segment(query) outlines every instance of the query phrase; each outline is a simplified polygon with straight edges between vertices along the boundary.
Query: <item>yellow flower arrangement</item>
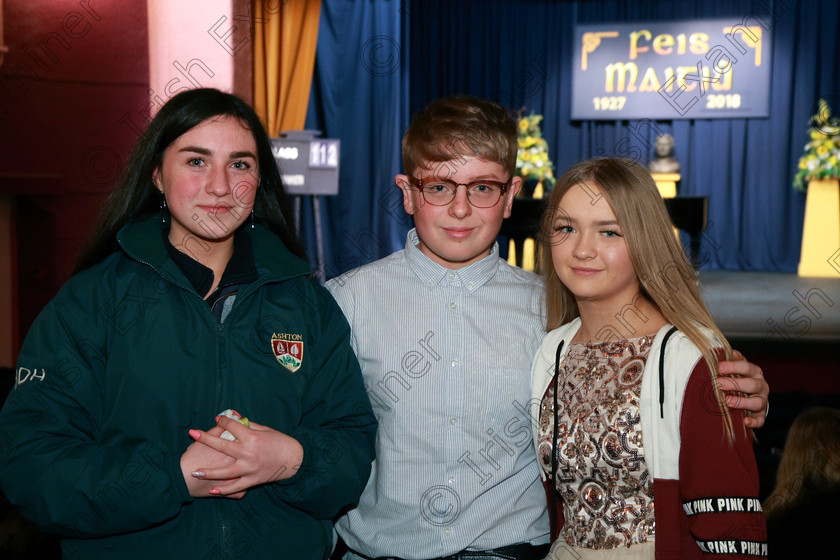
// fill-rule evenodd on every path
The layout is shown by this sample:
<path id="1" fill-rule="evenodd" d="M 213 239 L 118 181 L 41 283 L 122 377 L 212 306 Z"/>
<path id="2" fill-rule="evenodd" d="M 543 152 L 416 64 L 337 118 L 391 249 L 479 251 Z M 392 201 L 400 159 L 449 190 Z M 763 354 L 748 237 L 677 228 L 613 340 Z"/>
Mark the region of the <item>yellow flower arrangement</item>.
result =
<path id="1" fill-rule="evenodd" d="M 831 109 L 825 99 L 820 99 L 818 103 L 818 112 L 810 118 L 811 127 L 809 131 L 810 141 L 805 145 L 804 152 L 798 163 L 798 169 L 793 182 L 795 189 L 806 191 L 807 181 L 814 179 L 835 178 L 840 179 L 840 166 L 838 162 L 840 158 L 840 119 L 831 116 Z"/>
<path id="2" fill-rule="evenodd" d="M 528 117 L 520 117 L 518 124 L 519 131 L 516 173 L 525 180 L 530 179 L 542 179 L 543 187 L 546 191 L 553 187 L 555 180 L 553 173 L 553 165 L 548 155 L 548 144 L 542 137 L 540 126 L 543 116 L 531 113 Z"/>

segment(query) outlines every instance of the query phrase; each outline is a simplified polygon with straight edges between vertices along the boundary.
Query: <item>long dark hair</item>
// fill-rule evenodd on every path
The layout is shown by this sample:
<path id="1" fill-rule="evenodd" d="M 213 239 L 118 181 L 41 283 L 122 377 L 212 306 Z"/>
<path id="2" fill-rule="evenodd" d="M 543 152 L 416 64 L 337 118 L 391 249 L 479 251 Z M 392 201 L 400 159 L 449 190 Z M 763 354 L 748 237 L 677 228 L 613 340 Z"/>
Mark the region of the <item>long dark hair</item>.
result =
<path id="1" fill-rule="evenodd" d="M 93 233 L 75 266 L 74 273 L 87 269 L 117 250 L 116 234 L 127 222 L 159 212 L 160 196 L 152 181 L 153 171 L 161 165 L 164 151 L 180 136 L 207 119 L 220 116 L 229 116 L 240 120 L 252 133 L 256 142 L 260 180 L 254 204 L 254 219 L 263 223 L 276 234 L 293 254 L 305 259 L 305 250 L 292 233 L 292 221 L 287 198 L 277 166 L 272 154 L 270 141 L 257 115 L 248 104 L 236 96 L 211 88 L 201 88 L 182 92 L 171 98 L 160 110 L 151 122 L 134 148 L 122 179 L 101 210 Z"/>

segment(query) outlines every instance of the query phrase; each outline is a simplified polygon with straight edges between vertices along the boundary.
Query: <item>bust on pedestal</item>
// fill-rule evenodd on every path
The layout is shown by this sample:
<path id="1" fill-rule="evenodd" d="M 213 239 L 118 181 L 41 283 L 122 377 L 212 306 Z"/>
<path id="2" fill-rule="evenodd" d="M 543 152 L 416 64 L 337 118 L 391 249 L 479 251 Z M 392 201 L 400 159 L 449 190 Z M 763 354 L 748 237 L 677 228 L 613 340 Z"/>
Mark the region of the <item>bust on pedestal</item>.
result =
<path id="1" fill-rule="evenodd" d="M 669 134 L 665 133 L 657 137 L 654 144 L 655 152 L 655 158 L 650 162 L 649 167 L 650 171 L 656 173 L 678 173 L 681 167 L 679 163 L 673 155 L 674 141 L 673 137 Z"/>
<path id="2" fill-rule="evenodd" d="M 676 187 L 681 177 L 679 172 L 681 167 L 680 164 L 673 155 L 674 143 L 673 137 L 669 134 L 665 133 L 657 137 L 654 144 L 655 150 L 655 156 L 649 165 L 649 169 L 653 178 L 657 185 L 663 198 L 672 198 L 676 196 Z"/>

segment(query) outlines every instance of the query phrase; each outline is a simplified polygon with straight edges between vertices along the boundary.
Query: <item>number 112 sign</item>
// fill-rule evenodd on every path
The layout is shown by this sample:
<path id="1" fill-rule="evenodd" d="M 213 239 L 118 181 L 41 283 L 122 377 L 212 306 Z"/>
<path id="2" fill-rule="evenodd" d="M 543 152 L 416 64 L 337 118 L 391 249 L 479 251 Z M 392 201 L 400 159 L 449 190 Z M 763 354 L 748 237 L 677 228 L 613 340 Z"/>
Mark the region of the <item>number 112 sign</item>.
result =
<path id="1" fill-rule="evenodd" d="M 339 153 L 339 144 L 338 140 L 311 140 L 310 147 L 309 168 L 338 169 Z"/>
<path id="2" fill-rule="evenodd" d="M 321 132 L 310 130 L 303 131 L 284 131 L 281 137 L 271 139 L 273 155 L 281 173 L 283 184 L 287 194 L 298 195 L 338 195 L 338 181 L 340 157 L 340 140 L 315 138 Z"/>
<path id="3" fill-rule="evenodd" d="M 750 14 L 744 18 L 586 25 L 576 25 L 572 85 L 572 120 L 695 119 L 768 117 L 769 113 L 770 79 L 772 40 L 770 18 Z"/>

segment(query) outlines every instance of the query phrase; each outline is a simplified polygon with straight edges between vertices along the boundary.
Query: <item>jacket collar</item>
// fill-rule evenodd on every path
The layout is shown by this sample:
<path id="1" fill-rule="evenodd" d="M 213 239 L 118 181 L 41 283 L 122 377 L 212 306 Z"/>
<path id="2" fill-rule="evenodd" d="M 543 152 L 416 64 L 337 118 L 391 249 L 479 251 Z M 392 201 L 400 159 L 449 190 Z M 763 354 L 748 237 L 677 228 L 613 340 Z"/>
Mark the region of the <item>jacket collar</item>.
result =
<path id="1" fill-rule="evenodd" d="M 133 260 L 149 265 L 166 278 L 180 285 L 191 286 L 183 274 L 167 253 L 165 238 L 169 225 L 161 222 L 160 218 L 156 215 L 145 219 L 127 224 L 117 233 L 117 240 L 122 251 Z M 281 280 L 298 276 L 308 275 L 311 271 L 308 263 L 291 253 L 277 236 L 262 224 L 255 224 L 254 228 L 248 230 L 258 274 L 262 278 L 273 280 Z M 249 224 L 242 227 L 250 228 Z"/>

